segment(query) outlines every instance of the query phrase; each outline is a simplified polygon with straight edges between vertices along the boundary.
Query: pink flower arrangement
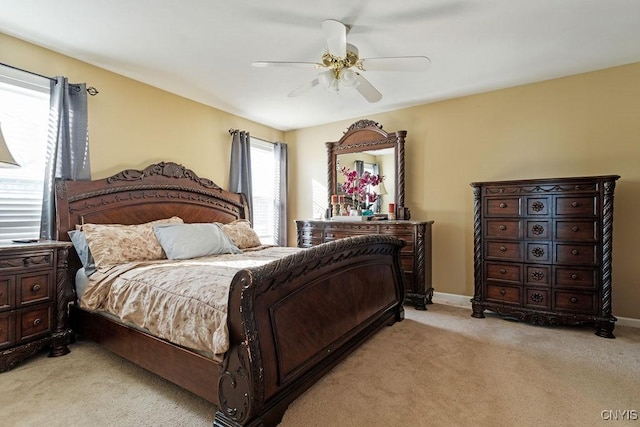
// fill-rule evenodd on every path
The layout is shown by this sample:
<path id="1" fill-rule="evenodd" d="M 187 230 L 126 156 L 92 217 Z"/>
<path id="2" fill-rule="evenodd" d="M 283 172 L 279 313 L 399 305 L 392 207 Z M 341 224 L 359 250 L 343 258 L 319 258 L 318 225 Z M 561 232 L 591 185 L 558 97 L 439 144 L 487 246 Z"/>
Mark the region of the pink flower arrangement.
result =
<path id="1" fill-rule="evenodd" d="M 346 195 L 352 196 L 356 205 L 360 202 L 363 202 L 368 205 L 375 202 L 380 196 L 371 188 L 378 185 L 384 180 L 384 176 L 376 174 L 372 174 L 366 170 L 360 177 L 356 171 L 343 166 L 342 173 L 345 177 L 345 181 L 342 185 L 342 189 Z"/>

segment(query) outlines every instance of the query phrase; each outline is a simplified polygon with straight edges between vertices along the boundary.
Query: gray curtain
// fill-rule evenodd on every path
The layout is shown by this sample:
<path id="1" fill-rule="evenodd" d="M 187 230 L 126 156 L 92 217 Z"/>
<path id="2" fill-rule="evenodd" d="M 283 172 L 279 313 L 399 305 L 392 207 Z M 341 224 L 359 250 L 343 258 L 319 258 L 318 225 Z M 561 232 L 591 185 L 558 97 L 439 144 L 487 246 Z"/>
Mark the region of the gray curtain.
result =
<path id="1" fill-rule="evenodd" d="M 55 211 L 54 184 L 56 178 L 75 180 L 90 180 L 90 172 L 88 136 L 88 121 L 86 84 L 69 84 L 67 78 L 59 76 L 51 81 L 49 125 L 45 170 L 43 202 L 40 237 L 44 239 L 55 239 Z"/>
<path id="2" fill-rule="evenodd" d="M 231 130 L 232 139 L 229 186 L 229 191 L 237 193 L 242 193 L 246 197 L 249 208 L 249 219 L 253 225 L 253 204 L 252 200 L 253 195 L 252 188 L 250 134 L 244 131 Z"/>
<path id="3" fill-rule="evenodd" d="M 287 246 L 287 204 L 288 160 L 287 145 L 280 142 L 276 142 L 274 151 L 275 161 L 277 171 L 276 176 L 277 182 L 274 184 L 277 192 L 275 199 L 276 206 L 274 207 L 275 219 L 275 243 L 280 246 Z"/>

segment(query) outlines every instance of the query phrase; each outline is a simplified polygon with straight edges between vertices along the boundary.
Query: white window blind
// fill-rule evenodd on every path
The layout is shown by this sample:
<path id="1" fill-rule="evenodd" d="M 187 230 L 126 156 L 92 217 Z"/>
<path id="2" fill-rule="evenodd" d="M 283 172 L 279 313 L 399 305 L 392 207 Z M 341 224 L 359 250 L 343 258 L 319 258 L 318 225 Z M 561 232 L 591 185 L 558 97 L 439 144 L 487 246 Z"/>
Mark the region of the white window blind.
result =
<path id="1" fill-rule="evenodd" d="M 278 177 L 274 149 L 275 144 L 252 137 L 250 142 L 251 147 L 252 190 L 253 194 L 253 227 L 263 244 L 275 244 L 276 218 L 274 210 L 276 205 Z"/>
<path id="2" fill-rule="evenodd" d="M 20 167 L 14 168 L 0 168 L 0 240 L 6 240 L 22 238 L 39 238 L 43 191 L 49 108 L 49 80 L 23 72 L 0 66 L 0 124 L 5 141 L 12 155 Z"/>

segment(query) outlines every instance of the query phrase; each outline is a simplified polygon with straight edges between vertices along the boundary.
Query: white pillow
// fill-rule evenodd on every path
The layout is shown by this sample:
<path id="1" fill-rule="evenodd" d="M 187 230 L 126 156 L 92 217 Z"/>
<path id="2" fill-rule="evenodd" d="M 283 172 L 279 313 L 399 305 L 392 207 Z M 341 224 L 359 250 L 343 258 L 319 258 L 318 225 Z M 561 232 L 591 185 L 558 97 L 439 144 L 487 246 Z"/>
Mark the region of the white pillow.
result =
<path id="1" fill-rule="evenodd" d="M 226 234 L 222 230 L 218 224 L 212 223 L 193 223 L 189 224 L 159 224 L 153 226 L 154 232 L 168 259 L 187 259 L 216 254 L 241 253 L 242 251 L 237 248 Z"/>

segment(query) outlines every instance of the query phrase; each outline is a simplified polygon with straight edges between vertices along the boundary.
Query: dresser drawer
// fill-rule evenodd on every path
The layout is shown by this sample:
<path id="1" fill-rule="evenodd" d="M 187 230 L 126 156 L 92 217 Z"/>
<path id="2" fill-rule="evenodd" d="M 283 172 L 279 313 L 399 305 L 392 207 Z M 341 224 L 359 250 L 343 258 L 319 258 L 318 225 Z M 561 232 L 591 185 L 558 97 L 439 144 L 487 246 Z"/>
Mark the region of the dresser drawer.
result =
<path id="1" fill-rule="evenodd" d="M 536 239 L 541 240 L 547 240 L 551 239 L 552 228 L 550 220 L 526 220 L 526 239 L 532 240 Z"/>
<path id="2" fill-rule="evenodd" d="M 18 342 L 33 339 L 43 335 L 48 335 L 51 331 L 51 320 L 52 308 L 46 305 L 35 308 L 22 310 L 17 312 L 17 325 L 19 329 L 17 332 L 16 341 Z"/>
<path id="3" fill-rule="evenodd" d="M 302 247 L 307 248 L 323 243 L 323 242 L 322 238 L 320 234 L 316 235 L 308 234 L 303 234 L 299 236 L 299 246 Z"/>
<path id="4" fill-rule="evenodd" d="M 53 251 L 43 251 L 33 252 L 34 251 L 26 253 L 15 253 L 4 255 L 0 255 L 0 274 L 5 274 L 8 272 L 16 270 L 24 271 L 27 269 L 36 269 L 49 268 L 53 267 L 54 261 L 54 256 Z"/>
<path id="5" fill-rule="evenodd" d="M 583 313 L 594 313 L 596 306 L 596 293 L 584 293 L 572 292 L 556 291 L 554 299 L 554 308 L 559 310 Z"/>
<path id="6" fill-rule="evenodd" d="M 521 305 L 521 289 L 523 288 L 512 286 L 505 286 L 493 284 L 487 284 L 487 300 L 498 302 Z"/>
<path id="7" fill-rule="evenodd" d="M 572 287 L 590 289 L 596 289 L 599 285 L 598 281 L 599 269 L 597 268 L 581 268 L 573 267 L 575 268 L 554 267 L 554 284 L 558 287 Z"/>
<path id="8" fill-rule="evenodd" d="M 17 280 L 18 284 L 17 289 L 17 308 L 24 305 L 45 302 L 52 300 L 52 273 L 48 271 L 38 273 L 17 275 Z"/>
<path id="9" fill-rule="evenodd" d="M 532 286 L 542 286 L 547 287 L 551 285 L 551 266 L 535 265 L 525 265 L 525 277 L 524 281 L 525 285 Z"/>
<path id="10" fill-rule="evenodd" d="M 14 341 L 14 335 L 12 327 L 13 323 L 12 319 L 13 315 L 12 313 L 0 313 L 0 350 L 4 347 L 12 345 Z"/>
<path id="11" fill-rule="evenodd" d="M 572 220 L 556 220 L 555 225 L 555 239 L 562 240 L 585 241 L 597 241 L 598 237 L 597 228 L 597 221 L 591 220 L 580 221 Z"/>
<path id="12" fill-rule="evenodd" d="M 485 221 L 485 236 L 488 238 L 498 238 L 518 240 L 522 238 L 522 220 L 498 219 L 493 219 Z"/>
<path id="13" fill-rule="evenodd" d="M 521 216 L 522 211 L 521 206 L 522 201 L 520 197 L 506 197 L 502 198 L 485 198 L 485 216 Z"/>
<path id="14" fill-rule="evenodd" d="M 551 196 L 535 196 L 531 197 L 527 197 L 526 202 L 526 210 L 527 216 L 545 216 L 550 215 L 551 211 L 552 200 Z"/>
<path id="15" fill-rule="evenodd" d="M 333 230 L 329 229 L 325 231 L 325 241 L 331 241 L 349 237 L 364 235 L 369 235 L 374 234 L 376 232 L 365 229 L 360 229 L 338 230 Z"/>
<path id="16" fill-rule="evenodd" d="M 14 276 L 0 276 L 0 311 L 8 310 L 12 308 L 14 299 L 12 293 L 14 287 L 13 283 L 14 279 Z"/>
<path id="17" fill-rule="evenodd" d="M 526 250 L 525 255 L 525 259 L 527 262 L 538 263 L 551 263 L 552 259 L 552 244 L 548 242 L 525 242 Z"/>
<path id="18" fill-rule="evenodd" d="M 524 303 L 525 307 L 535 308 L 540 309 L 549 309 L 551 306 L 551 302 L 549 290 L 547 289 L 525 288 L 525 301 Z"/>
<path id="19" fill-rule="evenodd" d="M 523 244 L 520 242 L 494 241 L 486 241 L 486 253 L 485 258 L 490 259 L 517 261 L 522 261 Z"/>
<path id="20" fill-rule="evenodd" d="M 401 264 L 404 271 L 409 271 L 413 272 L 415 268 L 414 256 L 413 253 L 406 254 L 402 253 L 401 254 Z"/>
<path id="21" fill-rule="evenodd" d="M 597 216 L 597 196 L 557 196 L 555 206 L 555 216 Z"/>
<path id="22" fill-rule="evenodd" d="M 558 243 L 556 245 L 555 254 L 556 262 L 560 263 L 584 265 L 597 265 L 596 254 L 596 246 L 593 244 L 589 245 L 575 244 L 570 244 Z"/>
<path id="23" fill-rule="evenodd" d="M 515 264 L 497 263 L 487 262 L 485 270 L 485 278 L 487 281 L 507 283 L 518 285 L 522 283 L 522 264 Z"/>

